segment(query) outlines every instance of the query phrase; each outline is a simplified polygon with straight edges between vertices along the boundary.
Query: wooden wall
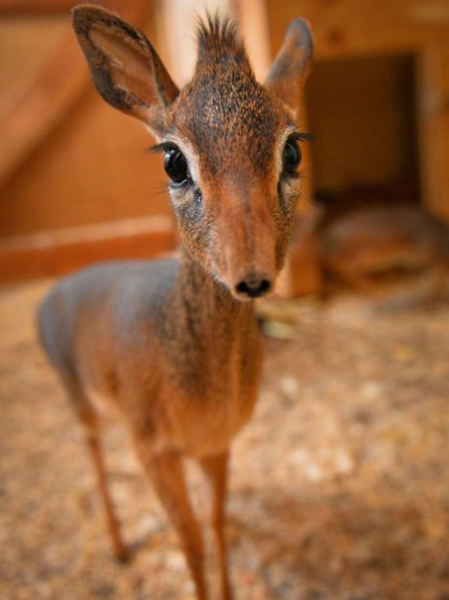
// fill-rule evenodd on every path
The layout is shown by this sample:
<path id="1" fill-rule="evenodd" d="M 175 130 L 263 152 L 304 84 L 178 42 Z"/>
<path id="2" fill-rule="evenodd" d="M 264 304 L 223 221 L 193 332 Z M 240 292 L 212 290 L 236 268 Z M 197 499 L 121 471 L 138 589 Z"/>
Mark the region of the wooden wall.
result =
<path id="1" fill-rule="evenodd" d="M 412 55 L 394 55 L 317 61 L 307 86 L 307 101 L 310 129 L 314 136 L 312 147 L 313 159 L 314 185 L 316 190 L 343 191 L 355 186 L 377 186 L 404 183 L 418 183 L 419 177 L 417 119 L 415 101 L 414 64 Z"/>
<path id="2" fill-rule="evenodd" d="M 160 157 L 144 151 L 154 142 L 148 133 L 138 121 L 122 115 L 105 104 L 94 90 L 88 89 L 65 117 L 54 129 L 43 145 L 30 155 L 3 186 L 0 208 L 0 236 L 6 236 L 115 220 L 169 212 Z"/>
<path id="3" fill-rule="evenodd" d="M 279 48 L 289 21 L 300 14 L 311 22 L 315 43 L 315 70 L 308 93 L 310 121 L 316 126 L 317 178 L 330 185 L 341 185 L 352 178 L 349 168 L 352 162 L 354 184 L 364 175 L 368 181 L 398 175 L 412 168 L 415 153 L 417 176 L 421 183 L 423 203 L 436 213 L 449 219 L 449 28 L 449 5 L 447 1 L 406 0 L 266 0 L 273 48 Z M 404 56 L 413 60 L 413 75 L 401 83 Z M 416 134 L 405 125 L 416 107 Z M 365 60 L 366 70 L 358 70 L 357 62 Z M 411 87 L 415 89 L 415 98 L 406 99 Z M 362 141 L 370 136 L 372 140 L 371 148 Z M 410 150 L 415 138 L 416 150 Z M 324 139 L 325 134 L 333 140 Z"/>
<path id="4" fill-rule="evenodd" d="M 121 114 L 105 104 L 93 88 L 86 65 L 71 30 L 69 9 L 55 12 L 0 14 L 0 124 L 4 124 L 0 147 L 0 280 L 64 272 L 68 267 L 58 263 L 59 258 L 72 268 L 103 258 L 132 254 L 129 239 L 136 238 L 136 255 L 149 255 L 169 249 L 174 242 L 168 196 L 160 157 L 145 151 L 155 141 L 138 121 Z M 123 9 L 131 19 L 139 24 L 157 44 L 154 15 L 149 3 L 136 0 Z M 104 223 L 111 223 L 108 250 L 104 249 Z M 148 253 L 142 240 L 142 222 L 147 226 Z M 37 250 L 43 243 L 46 249 L 44 258 Z M 71 242 L 61 251 L 65 237 Z M 98 250 L 98 240 L 103 250 Z"/>

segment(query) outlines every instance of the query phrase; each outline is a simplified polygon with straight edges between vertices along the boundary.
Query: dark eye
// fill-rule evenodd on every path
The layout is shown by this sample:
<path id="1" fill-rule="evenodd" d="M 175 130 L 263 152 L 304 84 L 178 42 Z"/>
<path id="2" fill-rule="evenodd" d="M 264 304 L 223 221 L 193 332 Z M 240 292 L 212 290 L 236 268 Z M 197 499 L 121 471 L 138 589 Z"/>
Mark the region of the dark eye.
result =
<path id="1" fill-rule="evenodd" d="M 282 156 L 283 166 L 283 172 L 287 174 L 295 174 L 301 162 L 302 158 L 302 154 L 297 141 L 293 136 L 287 139 L 283 152 Z"/>
<path id="2" fill-rule="evenodd" d="M 190 178 L 187 162 L 185 157 L 179 149 L 172 149 L 166 152 L 164 162 L 164 168 L 172 183 L 176 185 L 181 185 Z"/>

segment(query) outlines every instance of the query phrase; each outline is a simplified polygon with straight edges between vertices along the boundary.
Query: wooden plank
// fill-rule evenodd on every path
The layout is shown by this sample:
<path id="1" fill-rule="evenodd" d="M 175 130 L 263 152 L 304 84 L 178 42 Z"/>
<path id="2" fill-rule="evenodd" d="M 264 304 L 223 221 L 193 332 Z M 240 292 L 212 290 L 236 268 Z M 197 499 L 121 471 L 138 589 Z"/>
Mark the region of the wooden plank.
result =
<path id="1" fill-rule="evenodd" d="M 21 87 L 11 91 L 7 99 L 3 99 L 0 109 L 0 129 L 2 133 L 0 140 L 0 186 L 7 178 L 13 169 L 17 167 L 29 152 L 37 146 L 48 134 L 52 128 L 65 114 L 86 88 L 88 83 L 88 73 L 81 60 L 80 53 L 72 34 L 69 33 L 33 81 L 24 91 Z"/>
<path id="2" fill-rule="evenodd" d="M 76 5 L 80 3 L 78 0 L 0 0 L 0 13 L 13 14 L 21 14 L 19 13 L 34 14 L 67 12 Z M 97 4 L 102 6 L 119 12 L 125 10 L 127 6 L 132 3 L 128 0 L 90 0 L 89 4 Z"/>
<path id="3" fill-rule="evenodd" d="M 258 0 L 234 0 L 241 33 L 245 42 L 245 46 L 252 66 L 258 80 L 263 81 L 267 75 L 271 62 L 271 54 L 269 28 L 267 11 L 265 2 Z"/>
<path id="4" fill-rule="evenodd" d="M 321 0 L 267 0 L 267 4 L 270 26 L 274 47 L 279 47 L 286 27 L 292 18 L 299 16 L 307 18 L 311 23 L 314 32 L 316 57 L 320 59 L 378 53 L 413 52 L 420 49 L 423 44 L 444 41 L 447 36 L 449 21 L 449 2 L 440 0 L 430 4 L 427 0 L 343 0 L 336 1 Z"/>
<path id="5" fill-rule="evenodd" d="M 432 211 L 444 218 L 449 216 L 449 198 L 446 198 L 445 181 L 444 183 L 445 170 L 443 164 L 440 103 L 441 91 L 440 85 L 441 57 L 440 49 L 435 45 L 431 45 L 424 48 L 417 56 L 417 104 L 420 168 L 420 175 L 423 194 L 423 203 Z"/>
<path id="6" fill-rule="evenodd" d="M 10 175 L 23 161 L 48 135 L 56 124 L 64 118 L 86 89 L 90 88 L 90 78 L 84 61 L 72 31 L 70 29 L 40 70 L 27 86 L 23 87 L 23 83 L 2 94 L 0 108 L 0 177 L 0 187 Z M 142 21 L 147 10 L 142 0 L 130 4 L 124 11 L 124 15 L 138 24 Z"/>
<path id="7" fill-rule="evenodd" d="M 442 166 L 441 178 L 442 176 L 443 195 L 441 199 L 440 214 L 449 220 L 449 40 L 446 40 L 444 44 L 440 47 L 440 77 L 439 120 L 439 134 L 441 154 L 440 163 Z"/>
<path id="8" fill-rule="evenodd" d="M 197 49 L 196 42 L 196 33 L 199 19 L 203 18 L 206 13 L 227 15 L 232 14 L 232 0 L 160 0 L 155 6 L 157 29 L 161 32 L 158 41 L 158 52 L 162 49 L 161 56 L 167 68 L 173 79 L 179 86 L 183 85 L 192 77 L 196 60 Z"/>
<path id="9" fill-rule="evenodd" d="M 9 283 L 30 279 L 55 276 L 69 273 L 98 261 L 135 258 L 148 259 L 172 250 L 176 242 L 176 237 L 170 219 L 162 216 L 139 219 L 131 219 L 118 222 L 74 228 L 11 238 L 0 243 L 0 283 Z"/>
<path id="10" fill-rule="evenodd" d="M 125 219 L 172 213 L 166 190 L 168 181 L 163 168 L 163 156 L 145 151 L 154 141 L 139 121 L 116 111 L 105 103 L 93 88 L 72 109 L 69 116 L 55 129 L 46 141 L 13 175 L 1 189 L 0 216 L 0 238 L 29 234 L 97 223 L 119 221 Z"/>

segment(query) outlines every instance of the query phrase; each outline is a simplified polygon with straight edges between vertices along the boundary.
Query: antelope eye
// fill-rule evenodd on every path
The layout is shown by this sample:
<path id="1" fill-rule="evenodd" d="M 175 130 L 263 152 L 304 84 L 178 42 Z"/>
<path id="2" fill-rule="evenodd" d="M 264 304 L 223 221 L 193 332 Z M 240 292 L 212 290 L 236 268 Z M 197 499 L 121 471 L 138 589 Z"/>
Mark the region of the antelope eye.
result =
<path id="1" fill-rule="evenodd" d="M 284 147 L 282 156 L 283 166 L 283 172 L 287 174 L 295 174 L 301 162 L 302 158 L 302 154 L 296 139 L 292 137 L 288 138 Z"/>
<path id="2" fill-rule="evenodd" d="M 187 162 L 185 157 L 179 149 L 172 149 L 166 152 L 164 162 L 164 168 L 172 183 L 179 186 L 189 179 L 190 179 Z"/>

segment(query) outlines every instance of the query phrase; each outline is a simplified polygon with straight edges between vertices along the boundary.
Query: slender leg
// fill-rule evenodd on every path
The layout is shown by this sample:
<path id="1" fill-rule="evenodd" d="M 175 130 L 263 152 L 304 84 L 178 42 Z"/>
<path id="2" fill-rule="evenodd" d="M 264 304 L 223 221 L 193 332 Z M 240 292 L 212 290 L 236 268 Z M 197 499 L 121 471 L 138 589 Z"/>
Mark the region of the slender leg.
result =
<path id="1" fill-rule="evenodd" d="M 213 527 L 217 543 L 220 574 L 220 582 L 221 596 L 222 600 L 232 600 L 232 591 L 228 571 L 227 546 L 224 528 L 225 522 L 225 505 L 227 489 L 228 471 L 229 453 L 225 453 L 220 455 L 207 457 L 200 460 L 201 465 L 209 480 L 212 490 L 211 522 Z"/>
<path id="2" fill-rule="evenodd" d="M 84 428 L 85 432 L 87 447 L 93 463 L 97 479 L 98 486 L 104 508 L 107 526 L 110 536 L 114 555 L 119 561 L 124 562 L 128 559 L 128 552 L 122 540 L 120 532 L 119 522 L 115 514 L 113 503 L 107 483 L 107 478 L 102 449 L 99 437 L 99 432 L 100 428 L 96 411 L 89 400 L 84 393 L 78 381 L 72 377 L 65 376 L 63 379 L 69 397 Z"/>
<path id="3" fill-rule="evenodd" d="M 104 507 L 107 525 L 111 539 L 114 554 L 117 559 L 124 563 L 128 558 L 128 552 L 121 538 L 119 524 L 115 514 L 113 504 L 107 483 L 107 479 L 100 441 L 98 437 L 98 432 L 91 429 L 87 431 L 86 439 L 88 447 L 95 469 L 99 488 Z"/>
<path id="4" fill-rule="evenodd" d="M 206 589 L 204 577 L 203 556 L 204 556 L 203 543 L 200 527 L 194 513 L 189 499 L 181 457 L 176 452 L 166 452 L 154 454 L 148 451 L 148 440 L 137 442 L 137 451 L 151 480 L 160 500 L 164 507 L 172 524 L 177 531 L 195 586 L 198 600 L 208 600 L 208 595 Z"/>

